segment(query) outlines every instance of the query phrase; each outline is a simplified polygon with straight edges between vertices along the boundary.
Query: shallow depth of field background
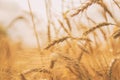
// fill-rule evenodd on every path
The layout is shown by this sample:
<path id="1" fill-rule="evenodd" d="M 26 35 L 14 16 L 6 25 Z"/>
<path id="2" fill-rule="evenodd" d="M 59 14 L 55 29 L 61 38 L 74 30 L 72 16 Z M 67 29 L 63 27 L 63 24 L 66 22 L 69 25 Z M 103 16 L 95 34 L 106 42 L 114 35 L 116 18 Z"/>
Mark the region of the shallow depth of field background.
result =
<path id="1" fill-rule="evenodd" d="M 120 78 L 120 48 L 119 50 L 120 44 L 120 4 L 120 0 L 0 0 L 0 80 L 119 80 Z"/>

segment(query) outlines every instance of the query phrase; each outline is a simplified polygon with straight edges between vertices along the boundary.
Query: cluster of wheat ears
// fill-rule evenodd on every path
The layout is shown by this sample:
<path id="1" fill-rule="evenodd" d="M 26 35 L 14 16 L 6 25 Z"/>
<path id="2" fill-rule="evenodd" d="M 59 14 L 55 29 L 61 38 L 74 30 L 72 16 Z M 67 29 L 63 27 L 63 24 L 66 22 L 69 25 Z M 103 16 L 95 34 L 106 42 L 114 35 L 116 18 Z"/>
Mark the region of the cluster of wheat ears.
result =
<path id="1" fill-rule="evenodd" d="M 83 3 L 81 3 L 79 7 L 75 8 L 74 7 L 68 11 L 64 12 L 64 5 L 62 5 L 62 10 L 63 10 L 61 14 L 62 18 L 56 17 L 52 14 L 51 5 L 51 1 L 49 0 L 43 0 L 45 1 L 47 17 L 48 21 L 47 28 L 47 35 L 45 34 L 43 35 L 48 37 L 47 38 L 46 47 L 42 47 L 40 43 L 39 35 L 36 29 L 36 24 L 35 22 L 36 16 L 33 14 L 31 4 L 30 6 L 30 1 L 28 0 L 28 5 L 30 10 L 31 11 L 27 13 L 31 18 L 33 25 L 33 29 L 36 39 L 37 45 L 37 49 L 33 49 L 36 51 L 36 54 L 39 53 L 40 58 L 39 62 L 41 67 L 35 68 L 34 67 L 23 70 L 16 70 L 19 69 L 24 68 L 24 66 L 19 66 L 21 67 L 16 69 L 15 65 L 16 66 L 18 66 L 14 63 L 17 63 L 15 59 L 16 52 L 21 52 L 23 56 L 25 53 L 22 52 L 22 50 L 17 49 L 12 49 L 13 47 L 11 42 L 6 32 L 8 30 L 19 20 L 26 20 L 26 16 L 20 16 L 14 19 L 8 26 L 5 30 L 1 27 L 0 28 L 0 80 L 119 80 L 120 78 L 120 61 L 119 57 L 120 51 L 119 46 L 120 48 L 120 24 L 119 20 L 115 17 L 114 9 L 116 8 L 119 12 L 117 13 L 120 13 L 120 1 L 118 0 L 108 0 L 108 2 L 110 2 L 112 7 L 116 7 L 111 10 L 105 1 L 106 0 L 87 0 Z M 102 10 L 98 13 L 103 16 L 103 21 L 99 22 L 94 19 L 94 14 L 90 17 L 88 10 L 92 7 L 96 6 Z M 85 20 L 87 20 L 86 23 L 81 20 L 83 15 Z M 71 2 L 75 0 L 71 0 L 70 4 L 74 4 L 75 3 Z M 55 36 L 51 35 L 53 31 L 55 34 Z M 64 2 L 66 1 L 62 0 L 62 4 L 66 3 Z M 60 35 L 62 30 L 64 35 Z M 77 32 L 78 36 L 75 36 L 75 32 Z M 55 20 L 53 19 L 52 21 L 52 17 L 56 18 Z M 30 65 L 30 63 L 28 63 L 24 65 Z M 30 57 L 35 57 L 33 56 L 27 56 Z M 44 57 L 47 56 L 46 58 Z"/>

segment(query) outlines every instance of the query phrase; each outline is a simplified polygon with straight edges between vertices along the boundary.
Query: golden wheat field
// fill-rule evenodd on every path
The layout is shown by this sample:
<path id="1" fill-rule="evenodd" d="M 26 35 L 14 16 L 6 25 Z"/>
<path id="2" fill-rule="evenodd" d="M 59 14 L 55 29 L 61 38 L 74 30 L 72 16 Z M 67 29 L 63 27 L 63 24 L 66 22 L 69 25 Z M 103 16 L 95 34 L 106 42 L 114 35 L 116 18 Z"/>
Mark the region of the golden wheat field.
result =
<path id="1" fill-rule="evenodd" d="M 120 0 L 0 0 L 0 80 L 120 80 Z"/>

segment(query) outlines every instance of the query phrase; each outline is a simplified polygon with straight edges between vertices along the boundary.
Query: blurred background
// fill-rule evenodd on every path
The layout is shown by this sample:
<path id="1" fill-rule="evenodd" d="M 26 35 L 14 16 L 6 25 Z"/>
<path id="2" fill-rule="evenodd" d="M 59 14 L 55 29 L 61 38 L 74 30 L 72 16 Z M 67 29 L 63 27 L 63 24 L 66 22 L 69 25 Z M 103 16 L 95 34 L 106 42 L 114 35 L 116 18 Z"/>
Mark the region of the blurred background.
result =
<path id="1" fill-rule="evenodd" d="M 8 28 L 7 31 L 8 32 L 10 37 L 11 37 L 11 39 L 17 42 L 22 41 L 22 44 L 25 44 L 29 46 L 34 47 L 36 46 L 36 40 L 34 36 L 34 31 L 33 33 L 32 27 L 31 18 L 29 14 L 29 8 L 27 0 L 0 0 L 0 24 L 4 26 L 6 28 Z M 47 21 L 48 23 L 47 14 L 49 14 L 45 12 L 47 11 L 46 8 L 47 6 L 52 8 L 50 8 L 51 10 L 51 14 L 55 16 L 61 16 L 62 11 L 66 12 L 64 11 L 66 11 L 74 6 L 79 6 L 80 1 L 78 0 L 74 0 L 74 5 L 72 0 L 71 1 L 67 1 L 63 4 L 65 5 L 62 4 L 62 0 L 49 0 L 51 1 L 47 0 L 46 1 L 44 0 L 30 0 L 30 4 L 32 9 L 33 14 L 35 15 L 36 21 L 37 31 L 40 35 L 41 33 L 40 37 L 41 45 L 44 45 L 47 40 L 46 39 L 45 34 L 48 34 L 46 33 L 47 27 Z M 64 10 L 62 10 L 62 8 L 61 6 L 64 6 L 65 7 Z M 70 4 L 71 2 L 72 6 Z"/>
<path id="2" fill-rule="evenodd" d="M 8 35 L 9 33 L 10 38 L 16 42 L 21 42 L 21 44 L 25 44 L 24 46 L 34 47 L 37 45 L 35 36 L 33 28 L 33 24 L 31 19 L 29 6 L 27 0 L 0 0 L 0 24 L 4 26 L 6 28 Z M 57 21 L 59 18 L 62 22 L 63 20 L 63 13 L 67 12 L 68 10 L 72 11 L 74 9 L 78 7 L 87 0 L 29 0 L 31 9 L 32 9 L 32 13 L 34 14 L 34 18 L 37 32 L 39 35 L 39 39 L 41 46 L 44 46 L 47 42 L 47 32 L 48 24 L 51 23 L 51 35 L 53 36 L 53 40 L 55 38 L 55 34 L 57 34 L 53 31 L 54 27 L 53 27 L 55 24 L 55 28 L 58 28 L 58 30 L 60 26 Z M 97 23 L 104 22 L 105 20 L 105 19 L 102 13 L 103 11 L 101 7 L 100 6 L 95 4 L 95 5 L 90 6 L 87 11 L 87 12 L 85 11 L 90 18 L 94 20 Z M 74 36 L 80 36 L 80 33 L 76 31 L 77 29 L 76 30 L 75 24 L 84 24 L 85 26 L 89 26 L 88 19 L 87 19 L 85 14 L 84 14 L 74 17 L 74 19 L 75 23 L 70 23 L 72 24 Z M 120 22 L 119 9 L 112 0 L 108 1 L 109 0 L 104 0 L 105 4 L 109 7 L 109 10 L 115 15 L 113 15 L 117 22 Z M 62 31 L 60 31 L 59 36 L 64 35 L 66 34 Z M 108 21 L 113 22 L 114 22 L 111 18 L 108 18 Z M 91 27 L 92 25 L 94 23 L 91 23 Z M 73 20 L 73 18 L 69 19 L 72 20 Z M 107 16 L 109 17 L 109 15 Z M 112 7 L 113 6 L 115 7 Z"/>

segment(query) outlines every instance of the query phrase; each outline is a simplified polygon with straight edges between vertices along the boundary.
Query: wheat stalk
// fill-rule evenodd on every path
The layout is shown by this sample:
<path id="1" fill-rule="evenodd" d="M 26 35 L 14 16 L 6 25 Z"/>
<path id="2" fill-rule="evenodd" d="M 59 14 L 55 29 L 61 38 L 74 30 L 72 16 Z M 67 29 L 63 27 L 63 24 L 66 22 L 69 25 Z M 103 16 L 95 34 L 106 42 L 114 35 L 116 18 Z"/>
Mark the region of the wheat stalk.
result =
<path id="1" fill-rule="evenodd" d="M 33 25 L 33 27 L 35 35 L 37 42 L 38 49 L 41 53 L 41 50 L 39 38 L 36 28 L 36 25 L 34 20 L 34 16 L 33 16 L 31 7 L 30 2 L 31 1 L 27 0 L 30 12 L 31 18 Z"/>
<path id="2" fill-rule="evenodd" d="M 51 12 L 51 8 L 50 10 L 51 6 L 51 1 L 49 0 L 43 0 L 45 1 L 46 11 L 47 21 L 48 19 L 47 23 L 48 27 L 47 25 L 48 30 L 47 28 L 48 32 L 47 30 L 48 34 L 47 37 L 48 35 L 48 43 L 52 42 L 51 41 L 51 37 L 52 39 L 51 34 L 51 20 L 50 19 L 52 18 L 51 15 L 52 17 Z"/>

